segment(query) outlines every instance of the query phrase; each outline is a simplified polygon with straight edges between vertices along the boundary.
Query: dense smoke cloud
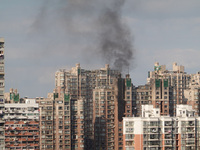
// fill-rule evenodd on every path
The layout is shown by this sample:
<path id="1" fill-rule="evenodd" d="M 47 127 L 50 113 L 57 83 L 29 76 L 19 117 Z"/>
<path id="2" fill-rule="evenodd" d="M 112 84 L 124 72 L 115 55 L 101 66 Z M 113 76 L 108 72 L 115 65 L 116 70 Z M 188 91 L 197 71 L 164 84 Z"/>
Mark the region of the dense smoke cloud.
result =
<path id="1" fill-rule="evenodd" d="M 63 0 L 55 1 L 47 0 L 43 5 L 33 25 L 33 30 L 37 32 L 43 36 L 54 37 L 53 41 L 57 40 L 56 44 L 61 44 L 66 43 L 67 45 L 80 45 L 82 51 L 86 50 L 83 47 L 87 45 L 91 48 L 88 51 L 94 58 L 99 56 L 100 54 L 105 62 L 110 64 L 110 66 L 121 71 L 126 71 L 130 64 L 133 57 L 133 47 L 132 47 L 130 30 L 122 20 L 122 8 L 126 0 L 108 0 L 110 1 L 102 0 Z M 70 46 L 67 48 L 62 48 L 58 51 L 64 55 L 69 54 Z M 90 59 L 86 55 L 82 55 L 86 59 Z M 50 50 L 52 49 L 48 49 L 48 54 Z M 48 41 L 45 43 L 49 43 Z"/>
<path id="2" fill-rule="evenodd" d="M 121 17 L 121 8 L 123 5 L 124 1 L 122 0 L 118 0 L 113 4 L 113 8 L 111 9 L 106 8 L 102 13 L 100 17 L 101 30 L 100 31 L 100 44 L 103 55 L 109 63 L 113 65 L 114 67 L 115 68 L 121 71 L 128 68 L 130 64 L 130 62 L 132 58 L 133 52 L 133 48 L 132 46 L 130 32 L 128 28 L 125 24 L 123 24 Z"/>

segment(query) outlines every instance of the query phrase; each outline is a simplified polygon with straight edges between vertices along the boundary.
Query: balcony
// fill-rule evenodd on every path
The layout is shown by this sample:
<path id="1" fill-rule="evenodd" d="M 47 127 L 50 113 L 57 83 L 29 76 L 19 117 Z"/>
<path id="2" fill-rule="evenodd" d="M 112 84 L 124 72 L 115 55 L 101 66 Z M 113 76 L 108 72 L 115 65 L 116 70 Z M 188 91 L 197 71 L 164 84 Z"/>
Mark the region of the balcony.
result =
<path id="1" fill-rule="evenodd" d="M 167 145 L 172 145 L 173 144 L 171 140 L 165 140 L 164 144 Z"/>
<path id="2" fill-rule="evenodd" d="M 165 126 L 172 126 L 172 122 L 165 122 Z"/>
<path id="3" fill-rule="evenodd" d="M 195 130 L 194 127 L 188 127 L 186 130 L 186 132 L 190 132 L 194 133 Z"/>

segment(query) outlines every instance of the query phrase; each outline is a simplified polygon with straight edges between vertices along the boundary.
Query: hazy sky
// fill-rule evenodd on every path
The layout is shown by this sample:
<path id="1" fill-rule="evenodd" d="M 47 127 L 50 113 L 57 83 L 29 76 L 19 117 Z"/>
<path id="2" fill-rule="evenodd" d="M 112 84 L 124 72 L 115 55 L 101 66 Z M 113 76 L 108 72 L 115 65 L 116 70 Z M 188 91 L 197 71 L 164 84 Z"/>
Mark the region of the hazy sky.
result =
<path id="1" fill-rule="evenodd" d="M 103 0 L 24 0 L 0 0 L 0 37 L 5 37 L 5 65 L 6 79 L 5 84 L 7 93 L 10 88 L 17 88 L 21 97 L 27 96 L 30 97 L 46 97 L 48 92 L 52 92 L 55 86 L 54 73 L 58 70 L 63 68 L 68 69 L 72 67 L 77 63 L 80 63 L 82 68 L 89 69 L 97 69 L 103 67 L 107 62 L 102 58 L 98 49 L 99 39 L 98 34 L 102 24 L 98 23 L 100 14 L 104 11 L 104 7 L 111 7 L 113 5 Z M 130 38 L 133 48 L 133 55 L 134 59 L 130 61 L 131 64 L 129 68 L 133 84 L 138 85 L 145 84 L 148 71 L 153 70 L 154 62 L 157 61 L 161 64 L 166 64 L 168 69 L 172 69 L 172 63 L 176 62 L 180 65 L 184 65 L 187 73 L 195 73 L 200 70 L 200 41 L 200 0 L 126 0 L 120 13 L 122 18 L 123 24 L 131 30 Z"/>

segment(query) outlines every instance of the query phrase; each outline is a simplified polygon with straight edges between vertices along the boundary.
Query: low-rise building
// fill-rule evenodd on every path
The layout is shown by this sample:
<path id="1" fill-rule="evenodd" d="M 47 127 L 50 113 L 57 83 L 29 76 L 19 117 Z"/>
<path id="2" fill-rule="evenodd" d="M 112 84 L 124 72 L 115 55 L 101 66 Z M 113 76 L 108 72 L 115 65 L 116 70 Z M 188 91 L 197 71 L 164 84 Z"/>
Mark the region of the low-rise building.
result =
<path id="1" fill-rule="evenodd" d="M 7 150 L 24 149 L 29 149 L 39 150 L 39 107 L 37 103 L 36 104 L 35 99 L 26 99 L 25 98 L 24 103 L 6 103 L 5 106 L 5 114 L 4 118 L 5 122 L 5 142 L 6 146 L 5 146 Z"/>

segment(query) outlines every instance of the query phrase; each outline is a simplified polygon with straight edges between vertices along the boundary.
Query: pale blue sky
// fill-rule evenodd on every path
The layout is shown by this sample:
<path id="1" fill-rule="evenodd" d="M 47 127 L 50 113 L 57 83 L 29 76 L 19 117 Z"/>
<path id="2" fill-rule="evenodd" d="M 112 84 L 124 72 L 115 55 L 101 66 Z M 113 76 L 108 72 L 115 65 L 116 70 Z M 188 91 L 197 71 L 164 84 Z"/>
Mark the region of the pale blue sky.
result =
<path id="1" fill-rule="evenodd" d="M 94 37 L 98 36 L 94 30 L 94 25 L 91 18 L 95 19 L 95 10 L 100 12 L 98 0 L 96 6 L 91 5 L 91 10 L 85 10 L 85 6 L 76 11 L 70 10 L 64 15 L 57 10 L 64 8 L 59 1 L 53 0 L 19 0 L 15 1 L 11 0 L 0 0 L 0 37 L 5 37 L 5 47 L 6 93 L 11 88 L 17 88 L 22 96 L 35 97 L 46 96 L 48 92 L 52 92 L 54 87 L 54 74 L 58 69 L 63 68 L 69 69 L 77 63 L 81 63 L 82 68 L 88 69 L 92 69 L 104 67 L 105 62 L 99 58 L 99 54 L 95 51 L 97 42 Z M 200 0 L 167 0 L 163 1 L 157 0 L 127 0 L 122 11 L 122 16 L 124 21 L 132 31 L 133 43 L 135 51 L 134 54 L 134 59 L 131 63 L 130 72 L 134 85 L 146 84 L 147 72 L 153 69 L 154 62 L 158 61 L 162 64 L 166 64 L 168 69 L 171 69 L 172 63 L 176 62 L 180 65 L 184 65 L 187 73 L 195 73 L 200 70 L 199 66 L 200 62 L 199 56 L 200 56 Z M 94 12 L 91 16 L 90 12 Z M 65 22 L 62 18 L 66 18 Z"/>

